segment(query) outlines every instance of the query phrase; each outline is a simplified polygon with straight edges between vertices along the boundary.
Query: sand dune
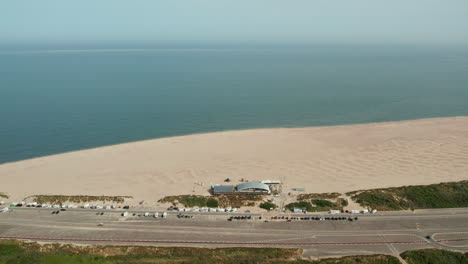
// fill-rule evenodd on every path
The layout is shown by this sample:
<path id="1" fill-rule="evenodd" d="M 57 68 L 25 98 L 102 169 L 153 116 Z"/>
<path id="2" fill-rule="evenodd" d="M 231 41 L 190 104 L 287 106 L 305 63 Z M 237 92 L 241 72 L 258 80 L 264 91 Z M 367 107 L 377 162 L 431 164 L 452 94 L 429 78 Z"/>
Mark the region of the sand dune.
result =
<path id="1" fill-rule="evenodd" d="M 278 179 L 285 182 L 286 188 L 305 187 L 307 192 L 342 192 L 359 189 L 456 181 L 468 179 L 468 117 L 451 117 L 398 122 L 378 123 L 358 125 L 326 127 L 260 129 L 211 133 L 150 140 L 67 153 L 0 165 L 0 192 L 10 193 L 12 200 L 20 200 L 29 195 L 40 194 L 131 195 L 138 199 L 153 201 L 166 195 L 195 193 L 206 194 L 210 184 L 221 183 L 228 177 L 237 181 L 242 178 L 251 180 Z"/>

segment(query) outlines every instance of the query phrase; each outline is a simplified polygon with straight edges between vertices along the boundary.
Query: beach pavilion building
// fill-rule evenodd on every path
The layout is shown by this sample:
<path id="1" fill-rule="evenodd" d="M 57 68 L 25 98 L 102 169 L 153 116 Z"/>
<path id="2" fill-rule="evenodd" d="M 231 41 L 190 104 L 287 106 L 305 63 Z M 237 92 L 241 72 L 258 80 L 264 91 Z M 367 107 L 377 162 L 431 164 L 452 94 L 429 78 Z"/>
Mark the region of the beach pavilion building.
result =
<path id="1" fill-rule="evenodd" d="M 247 183 L 242 183 L 236 186 L 230 185 L 212 185 L 212 190 L 211 190 L 213 195 L 227 195 L 232 194 L 230 195 L 239 194 L 253 195 L 260 194 L 268 194 L 272 193 L 270 187 L 266 184 L 259 182 L 245 182 Z"/>
<path id="2" fill-rule="evenodd" d="M 255 194 L 270 194 L 271 192 L 269 186 L 263 183 L 259 182 L 245 182 L 247 183 L 238 184 L 236 188 L 238 193 Z"/>

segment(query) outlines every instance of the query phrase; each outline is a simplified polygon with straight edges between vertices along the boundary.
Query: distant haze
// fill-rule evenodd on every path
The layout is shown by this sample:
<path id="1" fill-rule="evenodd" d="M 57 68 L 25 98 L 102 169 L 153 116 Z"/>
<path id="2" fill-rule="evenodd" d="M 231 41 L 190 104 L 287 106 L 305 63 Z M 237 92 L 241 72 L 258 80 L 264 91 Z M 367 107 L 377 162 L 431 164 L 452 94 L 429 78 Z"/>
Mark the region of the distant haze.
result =
<path id="1" fill-rule="evenodd" d="M 453 44 L 462 45 L 468 43 L 468 0 L 395 0 L 391 1 L 375 0 L 334 1 L 328 0 L 315 1 L 311 0 L 280 1 L 276 0 L 186 0 L 182 1 L 170 0 L 143 1 L 101 0 L 60 1 L 46 0 L 38 1 L 29 1 L 3 1 L 0 10 L 0 48 L 17 45 L 72 43 L 76 44 L 85 43 L 169 44 L 192 43 L 224 44 L 233 42 L 241 44 L 264 43 L 293 44 L 328 43 L 360 44 L 364 43 L 381 44 Z"/>

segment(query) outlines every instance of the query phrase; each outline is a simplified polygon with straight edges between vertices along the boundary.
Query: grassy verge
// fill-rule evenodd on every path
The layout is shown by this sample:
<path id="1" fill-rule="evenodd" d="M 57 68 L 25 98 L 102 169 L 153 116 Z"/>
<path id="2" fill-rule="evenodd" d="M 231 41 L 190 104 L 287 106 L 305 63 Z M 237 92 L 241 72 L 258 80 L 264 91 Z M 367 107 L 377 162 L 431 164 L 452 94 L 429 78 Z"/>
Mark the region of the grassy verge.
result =
<path id="1" fill-rule="evenodd" d="M 265 202 L 263 203 L 262 203 L 258 206 L 261 208 L 269 211 L 270 210 L 275 209 L 277 207 L 276 204 L 274 204 L 269 202 Z"/>
<path id="2" fill-rule="evenodd" d="M 314 199 L 325 200 L 336 199 L 342 194 L 334 192 L 332 193 L 317 193 L 303 194 L 299 194 L 297 198 L 298 201 L 302 201 Z"/>
<path id="3" fill-rule="evenodd" d="M 377 189 L 358 191 L 347 193 L 354 200 L 362 206 L 374 208 L 378 210 L 399 210 L 412 209 L 435 208 L 447 208 L 468 207 L 468 181 L 462 181 L 460 182 L 452 182 L 428 185 L 409 186 L 381 189 Z"/>
<path id="4" fill-rule="evenodd" d="M 28 198 L 33 198 L 33 201 L 41 204 L 45 203 L 54 204 L 60 204 L 69 202 L 72 203 L 97 202 L 103 202 L 124 203 L 126 198 L 133 198 L 130 196 L 96 196 L 74 195 L 70 196 L 66 195 L 36 195 Z"/>
<path id="5" fill-rule="evenodd" d="M 243 206 L 254 206 L 258 202 L 263 202 L 263 196 L 259 195 L 226 195 L 212 196 L 190 195 L 179 195 L 177 196 L 167 196 L 159 200 L 158 202 L 167 203 L 171 203 L 175 206 L 181 204 L 187 207 L 221 207 L 225 208 L 228 207 L 232 207 L 239 208 Z"/>
<path id="6" fill-rule="evenodd" d="M 424 249 L 420 250 L 408 251 L 401 254 L 401 257 L 405 260 L 410 264 L 420 264 L 439 263 L 462 264 L 468 263 L 468 253 L 461 253 L 443 250 L 437 249 Z"/>
<path id="7" fill-rule="evenodd" d="M 287 209 L 292 210 L 295 208 L 302 209 L 304 209 L 309 212 L 322 211 L 336 210 L 340 210 L 344 207 L 342 206 L 347 206 L 348 204 L 347 200 L 345 199 L 338 198 L 337 200 L 333 202 L 328 200 L 315 199 L 309 200 L 303 200 L 298 202 L 287 204 L 286 207 Z"/>
<path id="8" fill-rule="evenodd" d="M 7 194 L 0 192 L 0 198 L 8 199 L 9 197 Z"/>
<path id="9" fill-rule="evenodd" d="M 203 196 L 199 195 L 180 195 L 178 196 L 167 196 L 159 200 L 158 202 L 167 203 L 171 203 L 174 205 L 178 205 L 179 203 L 187 207 L 206 207 L 207 205 L 208 197 Z"/>
<path id="10" fill-rule="evenodd" d="M 0 264 L 11 263 L 44 264 L 49 263 L 72 264 L 78 263 L 99 264 L 150 263 L 161 263 L 165 264 L 180 263 L 221 263 L 230 264 L 251 263 L 261 264 L 272 263 L 277 264 L 281 263 L 300 264 L 369 264 L 399 264 L 398 259 L 392 256 L 382 255 L 355 256 L 339 258 L 332 258 L 315 261 L 302 260 L 302 249 L 276 248 L 219 248 L 215 249 L 205 248 L 161 247 L 126 246 L 79 246 L 52 244 L 40 245 L 36 243 L 29 243 L 0 240 Z"/>

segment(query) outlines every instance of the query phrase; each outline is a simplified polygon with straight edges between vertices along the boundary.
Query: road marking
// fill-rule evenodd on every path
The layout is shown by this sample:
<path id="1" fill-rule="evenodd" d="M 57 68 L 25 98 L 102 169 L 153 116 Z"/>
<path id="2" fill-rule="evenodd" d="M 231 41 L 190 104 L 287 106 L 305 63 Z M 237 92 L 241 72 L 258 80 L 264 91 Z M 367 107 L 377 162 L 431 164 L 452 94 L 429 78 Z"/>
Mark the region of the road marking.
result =
<path id="1" fill-rule="evenodd" d="M 45 241 L 57 241 L 80 242 L 103 242 L 126 243 L 143 243 L 166 244 L 207 244 L 230 245 L 282 245 L 286 246 L 323 245 L 375 245 L 398 244 L 423 244 L 428 242 L 426 241 L 388 241 L 390 242 L 382 241 L 356 242 L 249 242 L 205 241 L 187 241 L 165 240 L 133 240 L 111 239 L 94 239 L 72 238 L 58 238 L 36 237 L 24 237 L 4 236 L 0 238 L 1 239 L 13 239 L 22 240 Z"/>
<path id="2" fill-rule="evenodd" d="M 398 251 L 396 249 L 391 243 L 387 243 L 387 246 L 394 255 L 395 256 L 399 259 L 401 263 L 406 264 L 408 264 L 400 255 Z M 386 239 L 384 234 L 380 234 L 381 238 L 382 236 L 383 241 L 388 242 L 388 240 Z"/>

